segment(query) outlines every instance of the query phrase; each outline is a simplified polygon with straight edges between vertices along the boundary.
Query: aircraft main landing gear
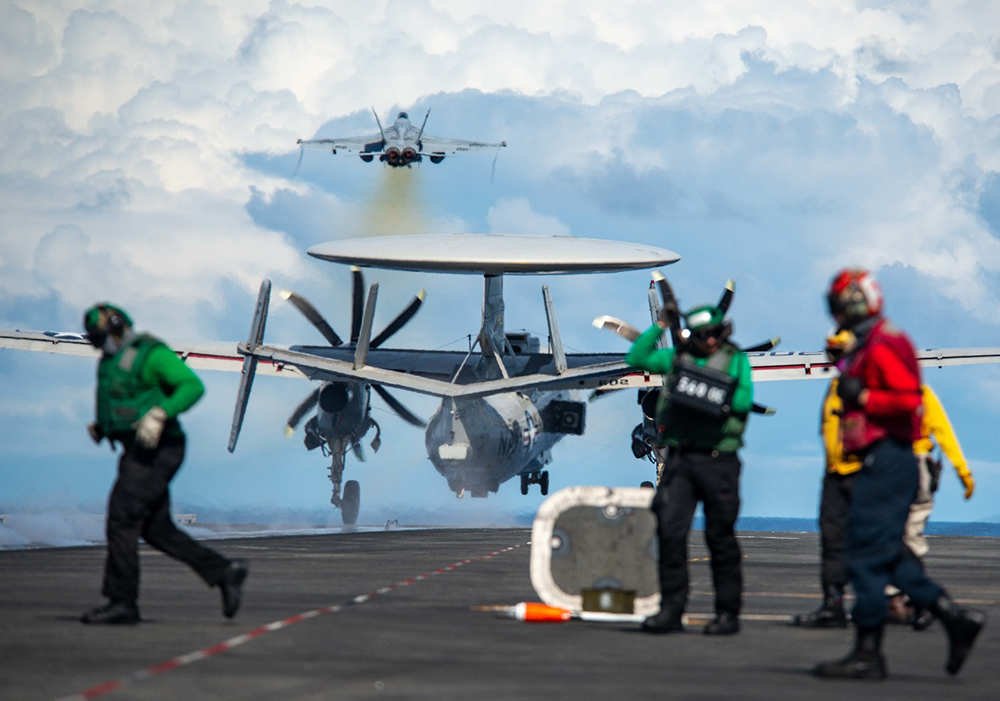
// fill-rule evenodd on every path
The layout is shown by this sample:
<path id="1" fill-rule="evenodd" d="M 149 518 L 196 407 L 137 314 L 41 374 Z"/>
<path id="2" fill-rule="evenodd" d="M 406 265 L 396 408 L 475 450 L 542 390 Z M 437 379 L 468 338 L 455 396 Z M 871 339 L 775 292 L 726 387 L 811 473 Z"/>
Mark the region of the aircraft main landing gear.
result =
<path id="1" fill-rule="evenodd" d="M 545 470 L 527 473 L 521 473 L 521 494 L 527 496 L 530 484 L 539 484 L 541 493 L 544 497 L 548 494 L 549 482 L 549 473 Z"/>

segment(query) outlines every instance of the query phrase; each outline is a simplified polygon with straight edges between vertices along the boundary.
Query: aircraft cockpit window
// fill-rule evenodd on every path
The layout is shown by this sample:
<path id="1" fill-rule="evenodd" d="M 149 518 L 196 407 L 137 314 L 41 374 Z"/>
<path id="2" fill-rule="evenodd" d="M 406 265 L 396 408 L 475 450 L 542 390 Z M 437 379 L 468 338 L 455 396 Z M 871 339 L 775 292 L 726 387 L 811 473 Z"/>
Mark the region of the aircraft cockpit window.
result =
<path id="1" fill-rule="evenodd" d="M 409 119 L 408 115 L 409 114 L 405 112 L 401 112 L 398 114 L 398 118 L 403 119 Z"/>

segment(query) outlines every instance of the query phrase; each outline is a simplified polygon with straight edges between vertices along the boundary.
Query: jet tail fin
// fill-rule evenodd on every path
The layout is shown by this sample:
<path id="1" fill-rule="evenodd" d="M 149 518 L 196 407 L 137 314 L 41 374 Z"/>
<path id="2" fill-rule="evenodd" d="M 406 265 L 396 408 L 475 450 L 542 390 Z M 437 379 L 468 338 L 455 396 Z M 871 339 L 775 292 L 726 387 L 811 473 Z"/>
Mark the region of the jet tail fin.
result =
<path id="1" fill-rule="evenodd" d="M 382 140 L 384 146 L 386 142 L 384 131 L 379 118 L 376 111 L 374 107 L 372 107 L 374 116 L 376 120 Z"/>
<path id="2" fill-rule="evenodd" d="M 257 365 L 258 358 L 253 354 L 262 343 L 268 310 L 271 287 L 271 281 L 264 279 L 261 285 L 256 305 L 250 332 L 247 342 L 238 346 L 238 352 L 245 357 L 234 412 L 228 447 L 230 453 L 234 452 L 241 429 Z"/>
<path id="3" fill-rule="evenodd" d="M 429 117 L 430 109 L 429 107 L 420 128 L 417 134 L 416 138 L 416 142 L 420 151 L 423 151 L 422 140 L 421 142 L 423 132 Z"/>

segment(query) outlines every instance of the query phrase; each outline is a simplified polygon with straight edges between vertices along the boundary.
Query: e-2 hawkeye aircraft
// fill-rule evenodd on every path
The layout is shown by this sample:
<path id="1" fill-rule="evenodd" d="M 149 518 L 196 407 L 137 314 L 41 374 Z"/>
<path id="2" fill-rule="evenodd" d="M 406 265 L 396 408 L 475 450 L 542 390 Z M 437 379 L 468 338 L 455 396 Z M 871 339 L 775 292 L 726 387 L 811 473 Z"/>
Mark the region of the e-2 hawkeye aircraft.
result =
<path id="1" fill-rule="evenodd" d="M 457 496 L 485 497 L 510 478 L 519 477 L 523 494 L 536 482 L 546 493 L 552 448 L 564 436 L 584 433 L 587 404 L 581 391 L 629 388 L 659 389 L 663 379 L 626 366 L 622 353 L 565 353 L 548 287 L 541 288 L 549 329 L 549 347 L 543 350 L 539 339 L 524 332 L 507 332 L 504 326 L 503 277 L 508 274 L 596 273 L 658 268 L 680 260 L 677 254 L 664 249 L 620 242 L 564 237 L 456 234 L 352 239 L 316 245 L 307 252 L 316 258 L 355 266 L 425 272 L 479 274 L 485 279 L 481 329 L 469 351 L 433 351 L 383 348 L 371 337 L 378 283 L 369 289 L 358 334 L 350 343 L 336 343 L 324 332 L 329 345 L 271 345 L 263 343 L 270 296 L 270 282 L 261 285 L 248 340 L 241 343 L 170 343 L 171 347 L 195 369 L 242 371 L 229 443 L 230 452 L 235 449 L 255 374 L 313 379 L 323 383 L 316 401 L 329 422 L 341 421 L 349 403 L 322 403 L 323 389 L 340 385 L 357 390 L 367 400 L 368 387 L 403 389 L 441 398 L 441 404 L 426 424 L 425 445 L 429 459 Z M 754 381 L 829 377 L 832 370 L 822 351 L 761 351 L 749 352 Z M 0 347 L 95 356 L 96 352 L 80 334 L 0 332 Z M 917 353 L 923 367 L 1000 362 L 1000 348 L 922 350 Z M 360 492 L 353 488 L 349 510 L 342 512 L 346 523 L 356 518 Z M 307 313 L 322 333 L 323 318 Z M 357 427 L 367 413 L 363 410 L 351 424 Z"/>
<path id="2" fill-rule="evenodd" d="M 372 108 L 379 130 L 378 134 L 353 137 L 298 140 L 297 144 L 301 147 L 328 149 L 335 155 L 340 151 L 359 154 L 362 161 L 372 162 L 377 154 L 380 161 L 392 167 L 409 167 L 422 161 L 425 155 L 434 164 L 441 163 L 447 156 L 466 152 L 496 150 L 506 147 L 506 142 L 491 143 L 434 137 L 423 133 L 431 110 L 428 110 L 419 129 L 412 125 L 406 112 L 399 112 L 393 125 L 383 128 L 377 114 Z"/>

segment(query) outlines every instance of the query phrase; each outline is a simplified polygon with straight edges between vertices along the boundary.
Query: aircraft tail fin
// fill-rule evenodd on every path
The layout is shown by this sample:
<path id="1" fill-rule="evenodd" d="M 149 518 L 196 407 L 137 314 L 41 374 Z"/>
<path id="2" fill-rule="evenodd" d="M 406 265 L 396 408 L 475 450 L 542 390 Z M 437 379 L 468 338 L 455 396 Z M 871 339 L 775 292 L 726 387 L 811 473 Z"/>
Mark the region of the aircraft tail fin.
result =
<path id="1" fill-rule="evenodd" d="M 271 283 L 268 279 L 264 279 L 261 285 L 247 342 L 239 345 L 238 352 L 245 356 L 241 378 L 236 401 L 228 447 L 230 453 L 234 452 L 242 425 L 257 365 L 258 358 L 253 354 L 262 343 L 268 310 L 271 287 Z"/>
<path id="2" fill-rule="evenodd" d="M 423 151 L 422 140 L 421 142 L 423 132 L 429 117 L 430 109 L 429 107 L 428 109 L 420 129 L 417 134 L 416 139 L 419 151 Z"/>
<path id="3" fill-rule="evenodd" d="M 384 131 L 379 118 L 376 111 L 374 107 L 372 107 L 374 116 L 376 120 L 382 140 L 384 146 L 386 142 Z"/>

